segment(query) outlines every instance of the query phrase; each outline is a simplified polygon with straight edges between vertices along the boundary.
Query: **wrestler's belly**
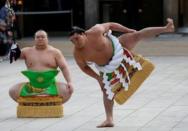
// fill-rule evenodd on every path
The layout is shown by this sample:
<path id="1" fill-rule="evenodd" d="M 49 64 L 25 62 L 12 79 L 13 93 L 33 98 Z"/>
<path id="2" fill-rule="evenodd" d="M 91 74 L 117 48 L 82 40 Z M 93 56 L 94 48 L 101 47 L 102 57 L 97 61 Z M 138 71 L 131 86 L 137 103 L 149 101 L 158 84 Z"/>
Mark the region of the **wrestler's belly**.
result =
<path id="1" fill-rule="evenodd" d="M 113 55 L 113 49 L 111 45 L 112 44 L 108 44 L 108 46 L 105 46 L 107 47 L 100 49 L 102 50 L 94 50 L 96 51 L 90 50 L 89 52 L 86 56 L 86 54 L 84 54 L 83 58 L 84 57 L 86 61 L 90 61 L 95 63 L 99 65 L 104 65 L 108 64 L 111 59 L 112 59 Z"/>
<path id="2" fill-rule="evenodd" d="M 112 54 L 108 55 L 106 55 L 103 53 L 99 54 L 101 55 L 97 54 L 93 56 L 95 57 L 91 57 L 85 60 L 88 61 L 93 62 L 97 64 L 98 65 L 104 65 L 108 64 L 112 57 Z"/>

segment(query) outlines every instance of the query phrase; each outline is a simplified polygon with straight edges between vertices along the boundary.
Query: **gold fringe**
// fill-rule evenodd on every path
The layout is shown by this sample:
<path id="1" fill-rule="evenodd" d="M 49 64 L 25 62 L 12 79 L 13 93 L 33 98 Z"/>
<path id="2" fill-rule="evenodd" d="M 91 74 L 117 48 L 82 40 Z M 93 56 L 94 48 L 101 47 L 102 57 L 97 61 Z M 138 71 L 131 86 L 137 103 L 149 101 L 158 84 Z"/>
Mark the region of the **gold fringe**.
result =
<path id="1" fill-rule="evenodd" d="M 26 103 L 45 103 L 49 102 L 58 103 L 62 103 L 62 101 L 63 101 L 61 97 L 55 96 L 31 96 L 29 97 L 19 97 L 17 101 L 19 104 Z"/>
<path id="2" fill-rule="evenodd" d="M 63 109 L 62 102 L 62 98 L 55 96 L 35 96 L 33 97 L 20 97 L 17 101 L 19 105 L 17 107 L 17 117 L 20 118 L 43 118 L 58 117 L 62 117 L 63 115 Z"/>
<path id="3" fill-rule="evenodd" d="M 145 80 L 151 73 L 154 69 L 155 68 L 153 64 L 148 60 L 142 57 L 143 56 L 136 55 L 135 57 L 137 62 L 138 61 L 139 61 L 142 67 L 142 70 L 140 71 L 136 71 L 130 79 L 130 83 L 129 87 L 127 91 L 126 90 L 122 88 L 115 96 L 115 101 L 119 104 L 121 105 L 122 104 L 126 102 L 133 94 L 141 85 Z"/>

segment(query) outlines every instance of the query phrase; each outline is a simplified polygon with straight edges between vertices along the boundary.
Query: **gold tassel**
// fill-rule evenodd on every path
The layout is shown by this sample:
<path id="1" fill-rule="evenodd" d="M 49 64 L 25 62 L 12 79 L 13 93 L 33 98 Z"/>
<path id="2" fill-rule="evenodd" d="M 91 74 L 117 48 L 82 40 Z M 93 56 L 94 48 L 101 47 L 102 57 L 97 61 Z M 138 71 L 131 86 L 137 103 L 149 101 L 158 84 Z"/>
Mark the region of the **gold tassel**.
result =
<path id="1" fill-rule="evenodd" d="M 131 76 L 130 80 L 130 84 L 129 87 L 127 91 L 123 88 L 122 87 L 120 91 L 116 93 L 115 97 L 115 101 L 119 104 L 121 105 L 122 104 L 126 102 L 134 93 L 148 77 L 154 69 L 155 68 L 153 64 L 148 60 L 142 57 L 143 56 L 135 55 L 135 60 L 139 62 L 140 62 L 141 66 L 142 66 L 142 70 L 134 72 L 135 73 Z"/>

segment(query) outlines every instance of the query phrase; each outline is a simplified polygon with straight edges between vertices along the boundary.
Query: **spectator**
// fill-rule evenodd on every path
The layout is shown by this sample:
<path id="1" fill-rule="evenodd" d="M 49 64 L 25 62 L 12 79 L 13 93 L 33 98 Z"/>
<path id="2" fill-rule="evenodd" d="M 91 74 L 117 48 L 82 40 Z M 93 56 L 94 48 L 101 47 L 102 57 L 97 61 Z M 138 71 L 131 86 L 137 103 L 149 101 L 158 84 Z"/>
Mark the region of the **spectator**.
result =
<path id="1" fill-rule="evenodd" d="M 8 55 L 9 51 L 10 48 L 13 43 L 14 43 L 13 38 L 13 31 L 12 33 L 13 22 L 15 18 L 15 16 L 14 11 L 10 8 L 9 3 L 6 3 L 9 1 L 4 0 L 0 0 L 0 56 L 7 57 L 6 55 Z"/>

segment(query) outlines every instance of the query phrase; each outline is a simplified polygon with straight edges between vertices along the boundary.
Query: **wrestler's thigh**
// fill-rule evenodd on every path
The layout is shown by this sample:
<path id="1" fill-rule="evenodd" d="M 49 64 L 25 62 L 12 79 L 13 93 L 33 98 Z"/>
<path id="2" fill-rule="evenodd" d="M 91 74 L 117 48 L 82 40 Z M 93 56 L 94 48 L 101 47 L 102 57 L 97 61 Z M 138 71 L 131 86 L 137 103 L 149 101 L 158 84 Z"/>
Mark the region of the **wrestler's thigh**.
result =
<path id="1" fill-rule="evenodd" d="M 71 96 L 73 91 L 73 89 L 69 88 L 67 88 L 67 84 L 61 82 L 57 82 L 56 84 L 58 88 L 59 96 L 63 98 L 63 103 L 67 101 Z"/>
<path id="2" fill-rule="evenodd" d="M 118 37 L 119 41 L 122 45 L 124 47 L 130 50 L 134 48 L 134 47 L 138 42 L 139 40 L 140 42 L 139 32 L 135 32 L 133 33 L 126 33 Z"/>

